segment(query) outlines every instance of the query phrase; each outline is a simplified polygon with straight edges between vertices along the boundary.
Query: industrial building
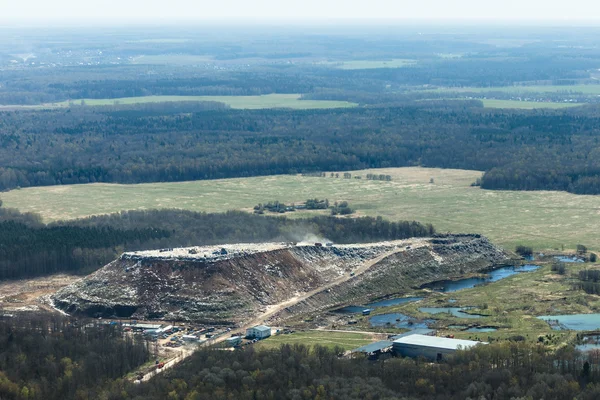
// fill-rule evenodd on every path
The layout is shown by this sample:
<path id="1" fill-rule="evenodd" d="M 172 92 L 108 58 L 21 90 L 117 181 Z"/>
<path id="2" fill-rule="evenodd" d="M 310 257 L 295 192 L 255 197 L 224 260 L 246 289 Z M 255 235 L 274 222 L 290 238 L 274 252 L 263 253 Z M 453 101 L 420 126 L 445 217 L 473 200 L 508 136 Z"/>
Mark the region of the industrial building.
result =
<path id="1" fill-rule="evenodd" d="M 468 349 L 480 344 L 487 344 L 486 342 L 482 342 L 438 337 L 418 334 L 412 334 L 400 338 L 393 341 L 393 351 L 398 355 L 406 357 L 422 357 L 434 360 L 441 361 L 446 356 L 454 353 L 460 349 Z"/>
<path id="2" fill-rule="evenodd" d="M 122 326 L 125 327 L 129 327 L 134 331 L 151 330 L 155 330 L 159 329 L 162 325 L 161 324 L 137 323 L 123 323 Z"/>
<path id="3" fill-rule="evenodd" d="M 271 336 L 271 328 L 267 326 L 263 325 L 260 325 L 253 327 L 246 330 L 246 338 L 253 339 L 263 339 Z"/>
<path id="4" fill-rule="evenodd" d="M 371 359 L 375 359 L 379 358 L 382 354 L 389 354 L 394 342 L 385 340 L 386 341 L 380 341 L 363 346 L 360 347 L 351 351 L 351 354 L 360 354 L 367 355 Z"/>
<path id="5" fill-rule="evenodd" d="M 420 334 L 418 335 L 436 336 L 437 332 L 437 331 L 433 329 L 423 328 L 418 328 L 420 329 L 416 329 L 400 334 L 396 335 L 388 336 L 388 340 L 394 341 L 395 340 L 411 335 Z"/>
<path id="6" fill-rule="evenodd" d="M 234 347 L 240 345 L 242 341 L 242 337 L 240 336 L 235 336 L 226 339 L 226 344 L 230 347 Z"/>

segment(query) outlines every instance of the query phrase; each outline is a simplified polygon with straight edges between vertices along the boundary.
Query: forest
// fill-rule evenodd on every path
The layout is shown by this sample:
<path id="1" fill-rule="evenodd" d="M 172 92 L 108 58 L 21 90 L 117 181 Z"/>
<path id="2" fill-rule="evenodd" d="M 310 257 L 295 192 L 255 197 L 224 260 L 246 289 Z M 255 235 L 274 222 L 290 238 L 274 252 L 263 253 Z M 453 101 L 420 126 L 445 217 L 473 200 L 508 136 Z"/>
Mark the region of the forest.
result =
<path id="1" fill-rule="evenodd" d="M 471 351 L 461 351 L 447 361 L 433 365 L 423 360 L 394 358 L 381 362 L 373 362 L 362 358 L 354 360 L 338 358 L 338 350 L 316 346 L 312 348 L 302 345 L 283 345 L 274 351 L 256 351 L 252 349 L 230 352 L 203 349 L 197 352 L 180 366 L 156 377 L 147 383 L 135 385 L 116 380 L 106 387 L 99 398 L 120 399 L 183 399 L 187 400 L 264 399 L 288 399 L 292 400 L 325 399 L 361 399 L 382 400 L 437 399 L 442 400 L 489 399 L 508 400 L 512 399 L 583 400 L 597 399 L 600 394 L 600 373 L 597 368 L 598 353 L 584 355 L 571 348 L 564 348 L 554 353 L 537 344 L 506 342 L 479 347 Z"/>
<path id="2" fill-rule="evenodd" d="M 437 399 L 441 400 L 488 399 L 508 400 L 512 399 L 591 400 L 600 397 L 600 354 L 596 351 L 581 353 L 569 346 L 553 351 L 542 345 L 530 342 L 500 342 L 457 353 L 444 361 L 434 364 L 422 359 L 391 358 L 374 362 L 361 357 L 354 359 L 339 358 L 340 349 L 300 345 L 282 345 L 279 349 L 257 351 L 252 347 L 231 352 L 203 347 L 178 366 L 142 384 L 134 384 L 121 378 L 150 358 L 146 344 L 135 336 L 124 335 L 117 325 L 90 324 L 85 321 L 75 322 L 61 316 L 43 316 L 0 317 L 0 398 L 4 400 L 103 399 L 178 399 L 182 400 L 271 399 L 363 399 L 382 400 Z"/>
<path id="3" fill-rule="evenodd" d="M 45 225 L 34 215 L 21 214 L 13 210 L 0 208 L 0 280 L 47 275 L 60 272 L 79 274 L 88 274 L 112 261 L 124 251 L 129 251 L 241 242 L 300 241 L 309 235 L 323 237 L 337 243 L 371 242 L 429 236 L 436 232 L 433 226 L 416 222 L 402 221 L 392 222 L 380 218 L 365 217 L 349 219 L 325 216 L 297 219 L 263 216 L 234 211 L 221 214 L 200 213 L 178 210 L 131 211 Z"/>
<path id="4" fill-rule="evenodd" d="M 143 107 L 141 112 L 129 107 L 122 111 L 81 107 L 41 112 L 33 111 L 3 112 L 0 121 L 0 188 L 99 182 L 131 183 L 192 180 L 333 170 L 412 166 L 470 169 L 487 171 L 479 184 L 485 189 L 528 190 L 564 190 L 580 194 L 600 194 L 600 163 L 598 138 L 600 115 L 596 107 L 591 106 L 566 110 L 489 110 L 458 103 L 447 107 L 432 107 L 428 104 L 370 107 L 351 109 L 291 111 L 281 110 L 210 110 L 187 113 L 172 113 L 175 104 L 163 111 L 159 108 Z"/>
<path id="5" fill-rule="evenodd" d="M 335 27 L 252 29 L 242 26 L 135 28 L 94 29 L 76 32 L 58 29 L 6 31 L 0 42 L 0 191 L 21 187 L 101 182 L 131 183 L 176 181 L 410 166 L 473 169 L 486 172 L 479 184 L 484 189 L 519 190 L 561 190 L 581 194 L 600 194 L 598 83 L 600 52 L 596 45 L 598 29 L 590 27 L 511 27 L 442 27 L 428 26 Z M 301 95 L 303 99 L 347 100 L 360 104 L 355 109 L 291 110 L 282 109 L 234 110 L 219 102 L 197 102 L 88 106 L 81 99 L 115 99 L 123 97 L 166 95 L 258 95 L 276 93 Z M 484 99 L 562 103 L 571 102 L 584 106 L 561 110 L 484 109 Z M 66 101 L 71 106 L 43 109 L 18 107 Z M 389 60 L 404 60 L 400 67 L 385 67 Z M 17 55 L 30 53 L 35 57 L 22 59 Z"/>
<path id="6" fill-rule="evenodd" d="M 32 316 L 22 315 L 17 317 L 0 317 L 0 399 L 7 400 L 11 399 L 20 400 L 34 399 L 45 400 L 80 399 L 98 399 L 107 382 L 113 382 L 149 360 L 151 354 L 144 341 L 132 336 L 125 335 L 117 326 L 109 325 L 88 324 L 85 320 L 77 321 L 58 316 L 40 315 Z"/>

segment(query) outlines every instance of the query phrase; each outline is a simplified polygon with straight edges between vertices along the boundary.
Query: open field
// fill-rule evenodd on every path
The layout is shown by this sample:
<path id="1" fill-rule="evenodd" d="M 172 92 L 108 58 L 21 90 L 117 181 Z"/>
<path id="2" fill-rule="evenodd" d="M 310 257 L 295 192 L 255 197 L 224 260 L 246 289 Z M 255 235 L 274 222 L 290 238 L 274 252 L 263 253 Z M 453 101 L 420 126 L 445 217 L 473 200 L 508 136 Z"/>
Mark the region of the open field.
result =
<path id="1" fill-rule="evenodd" d="M 300 94 L 271 94 L 259 96 L 153 96 L 133 97 L 110 99 L 87 99 L 68 101 L 57 103 L 48 104 L 49 107 L 67 107 L 71 104 L 80 105 L 82 101 L 88 106 L 100 106 L 126 104 L 134 104 L 164 102 L 199 101 L 212 101 L 225 103 L 235 109 L 255 109 L 278 108 L 308 109 L 340 108 L 357 106 L 357 104 L 343 101 L 315 100 L 300 100 Z"/>
<path id="2" fill-rule="evenodd" d="M 350 350 L 371 343 L 375 340 L 372 335 L 361 333 L 335 332 L 326 331 L 313 331 L 297 332 L 290 334 L 282 334 L 270 337 L 255 344 L 258 349 L 275 349 L 284 344 L 290 344 L 319 345 L 332 348 L 336 347 L 341 347 L 345 350 Z"/>
<path id="3" fill-rule="evenodd" d="M 554 109 L 574 107 L 584 105 L 580 103 L 569 103 L 547 102 L 520 101 L 516 100 L 504 100 L 482 99 L 484 107 L 489 108 L 503 108 L 526 109 L 532 109 L 549 108 Z"/>
<path id="4" fill-rule="evenodd" d="M 416 64 L 416 60 L 404 59 L 394 59 L 390 60 L 381 60 L 377 61 L 369 60 L 338 61 L 324 62 L 319 62 L 319 64 L 324 65 L 330 65 L 339 69 L 349 70 L 366 69 L 389 68 L 400 68 Z"/>
<path id="5" fill-rule="evenodd" d="M 600 95 L 600 84 L 596 85 L 546 85 L 524 86 L 483 87 L 443 87 L 430 90 L 443 93 L 476 93 L 499 92 L 515 94 L 548 93 L 563 93 L 567 94 L 578 93 L 592 95 Z"/>
<path id="6" fill-rule="evenodd" d="M 439 232 L 476 232 L 486 235 L 496 243 L 512 248 L 517 244 L 527 244 L 539 249 L 550 248 L 573 248 L 579 243 L 600 251 L 600 239 L 596 231 L 600 223 L 600 196 L 588 196 L 549 191 L 491 191 L 469 186 L 482 174 L 478 171 L 410 167 L 359 171 L 352 174 L 364 176 L 368 173 L 388 174 L 393 177 L 391 182 L 360 179 L 324 178 L 287 175 L 171 183 L 154 183 L 133 185 L 97 184 L 34 187 L 0 193 L 5 206 L 41 214 L 45 221 L 76 218 L 133 209 L 179 208 L 196 211 L 219 212 L 236 209 L 250 210 L 256 204 L 276 200 L 287 203 L 304 201 L 309 198 L 328 198 L 330 202 L 346 200 L 357 211 L 356 215 L 380 216 L 393 220 L 407 219 L 433 223 Z M 303 212 L 284 214 L 290 217 L 306 216 Z"/>

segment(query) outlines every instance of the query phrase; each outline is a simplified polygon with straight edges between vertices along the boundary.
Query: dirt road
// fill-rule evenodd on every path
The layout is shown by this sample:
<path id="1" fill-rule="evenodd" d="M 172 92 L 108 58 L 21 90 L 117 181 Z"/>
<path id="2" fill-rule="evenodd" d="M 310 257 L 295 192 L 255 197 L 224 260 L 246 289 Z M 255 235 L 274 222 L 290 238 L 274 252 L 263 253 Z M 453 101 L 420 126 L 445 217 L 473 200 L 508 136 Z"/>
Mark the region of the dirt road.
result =
<path id="1" fill-rule="evenodd" d="M 317 294 L 339 285 L 345 282 L 355 278 L 363 274 L 373 266 L 388 257 L 399 252 L 404 251 L 404 249 L 396 248 L 364 263 L 358 268 L 353 271 L 354 275 L 346 274 L 332 281 L 325 285 L 303 294 L 299 296 L 296 296 L 278 304 L 269 306 L 267 311 L 253 319 L 242 327 L 243 330 L 250 327 L 261 324 L 276 314 L 282 311 L 288 307 L 292 306 L 304 301 Z"/>
<path id="2" fill-rule="evenodd" d="M 189 348 L 182 347 L 180 353 L 174 358 L 164 363 L 163 367 L 150 372 L 145 374 L 141 380 L 138 380 L 136 376 L 135 382 L 144 382 L 149 380 L 156 375 L 169 369 L 193 354 L 195 350 L 193 347 Z"/>

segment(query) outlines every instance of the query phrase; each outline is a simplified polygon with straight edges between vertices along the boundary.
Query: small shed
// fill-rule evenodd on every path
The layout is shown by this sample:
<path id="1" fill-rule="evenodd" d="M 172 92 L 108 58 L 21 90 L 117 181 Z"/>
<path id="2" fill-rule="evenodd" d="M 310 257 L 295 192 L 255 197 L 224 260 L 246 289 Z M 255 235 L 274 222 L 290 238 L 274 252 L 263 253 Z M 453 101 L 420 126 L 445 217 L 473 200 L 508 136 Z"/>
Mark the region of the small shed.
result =
<path id="1" fill-rule="evenodd" d="M 263 325 L 259 325 L 254 327 L 253 327 L 246 330 L 246 338 L 253 339 L 263 339 L 268 337 L 271 336 L 271 328 L 267 326 Z"/>
<path id="2" fill-rule="evenodd" d="M 454 353 L 460 349 L 468 349 L 481 344 L 488 344 L 483 342 L 437 337 L 417 334 L 412 334 L 393 341 L 393 351 L 398 355 L 406 357 L 422 357 L 434 360 L 441 361 L 446 356 Z"/>

